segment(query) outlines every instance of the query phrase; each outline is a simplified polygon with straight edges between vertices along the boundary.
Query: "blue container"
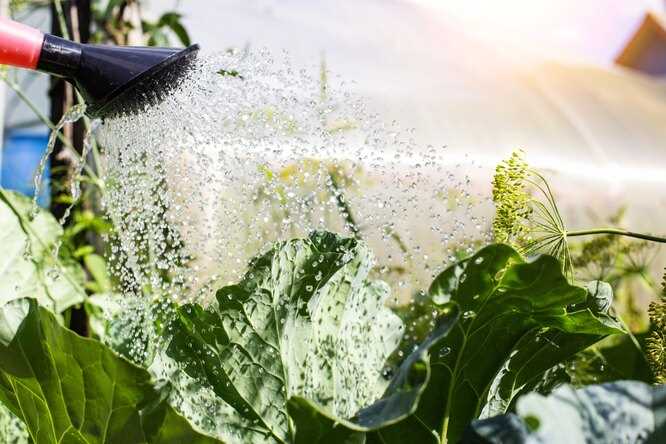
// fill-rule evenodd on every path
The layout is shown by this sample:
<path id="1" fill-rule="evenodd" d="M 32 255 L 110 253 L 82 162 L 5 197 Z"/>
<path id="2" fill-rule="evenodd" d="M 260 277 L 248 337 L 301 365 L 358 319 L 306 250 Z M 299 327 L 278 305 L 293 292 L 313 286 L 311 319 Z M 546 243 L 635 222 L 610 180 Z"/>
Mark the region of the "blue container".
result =
<path id="1" fill-rule="evenodd" d="M 34 196 L 34 177 L 41 159 L 46 150 L 49 135 L 42 134 L 9 132 L 5 137 L 0 158 L 0 184 L 3 188 L 20 192 L 30 197 Z M 50 171 L 48 162 L 43 177 L 38 202 L 41 207 L 48 207 L 50 202 Z"/>

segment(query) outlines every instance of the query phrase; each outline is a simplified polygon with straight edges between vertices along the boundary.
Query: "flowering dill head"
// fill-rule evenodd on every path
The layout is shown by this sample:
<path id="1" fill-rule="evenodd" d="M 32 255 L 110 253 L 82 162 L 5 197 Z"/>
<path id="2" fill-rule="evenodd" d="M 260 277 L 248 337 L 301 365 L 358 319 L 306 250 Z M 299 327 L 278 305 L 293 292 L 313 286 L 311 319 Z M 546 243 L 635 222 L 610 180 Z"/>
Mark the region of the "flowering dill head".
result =
<path id="1" fill-rule="evenodd" d="M 492 184 L 492 195 L 496 210 L 493 226 L 493 231 L 496 242 L 507 243 L 516 246 L 521 246 L 525 241 L 529 231 L 528 219 L 532 212 L 530 203 L 531 197 L 527 190 L 526 180 L 529 174 L 528 164 L 523 160 L 523 151 L 514 151 L 510 158 L 497 165 Z"/>
<path id="2" fill-rule="evenodd" d="M 656 382 L 661 384 L 666 383 L 666 330 L 665 326 L 666 316 L 666 305 L 658 302 L 654 302 L 650 304 L 649 312 L 650 318 L 653 323 L 653 330 L 646 340 L 646 354 Z"/>
<path id="3" fill-rule="evenodd" d="M 662 292 L 660 300 L 651 303 L 648 311 L 652 327 L 652 331 L 646 341 L 646 354 L 656 382 L 662 384 L 666 383 L 666 270 L 664 276 Z"/>
<path id="4" fill-rule="evenodd" d="M 555 257 L 561 262 L 563 274 L 573 279 L 573 267 L 567 239 L 567 231 L 548 182 L 541 174 L 531 168 L 524 160 L 522 151 L 514 151 L 510 158 L 498 164 L 493 180 L 493 199 L 496 209 L 493 227 L 495 241 L 509 244 L 525 255 L 546 253 Z M 533 197 L 533 192 L 538 195 Z"/>

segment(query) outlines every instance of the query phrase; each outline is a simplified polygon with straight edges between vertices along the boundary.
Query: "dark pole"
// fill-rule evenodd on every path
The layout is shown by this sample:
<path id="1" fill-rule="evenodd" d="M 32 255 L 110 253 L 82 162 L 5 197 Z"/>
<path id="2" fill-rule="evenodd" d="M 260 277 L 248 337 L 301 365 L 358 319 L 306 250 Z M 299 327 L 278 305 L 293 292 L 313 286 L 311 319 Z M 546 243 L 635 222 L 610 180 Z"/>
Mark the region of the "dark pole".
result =
<path id="1" fill-rule="evenodd" d="M 67 194 L 68 184 L 72 177 L 73 164 L 71 160 L 72 156 L 64 149 L 62 143 L 58 141 L 50 159 L 51 177 L 51 201 L 50 210 L 57 219 L 61 219 L 68 204 L 58 202 L 58 195 Z M 91 9 L 90 0 L 67 0 L 62 2 L 62 7 L 68 30 L 68 34 L 71 39 L 84 43 L 89 42 L 91 29 Z M 55 123 L 59 122 L 66 110 L 78 102 L 74 89 L 62 79 L 51 77 L 49 92 L 51 106 L 50 113 L 51 120 Z M 85 130 L 82 120 L 72 125 L 68 125 L 63 129 L 65 136 L 69 138 L 77 151 L 82 152 Z M 86 313 L 82 307 L 73 307 L 71 313 L 70 328 L 82 336 L 87 336 L 88 330 Z M 52 27 L 51 33 L 58 36 L 64 36 L 56 8 L 54 4 L 51 7 Z"/>

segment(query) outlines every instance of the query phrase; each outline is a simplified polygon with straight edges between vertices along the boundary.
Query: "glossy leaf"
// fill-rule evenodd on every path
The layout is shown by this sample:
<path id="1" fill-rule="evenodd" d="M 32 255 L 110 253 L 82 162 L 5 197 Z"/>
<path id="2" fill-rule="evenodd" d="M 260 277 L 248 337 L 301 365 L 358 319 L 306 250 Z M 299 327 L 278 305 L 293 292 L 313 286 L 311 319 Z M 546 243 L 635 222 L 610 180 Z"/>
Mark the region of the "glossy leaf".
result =
<path id="1" fill-rule="evenodd" d="M 287 402 L 294 395 L 312 400 L 331 416 L 348 418 L 383 395 L 389 383 L 381 376 L 386 360 L 396 347 L 402 334 L 402 322 L 384 305 L 390 293 L 387 284 L 366 280 L 374 261 L 367 247 L 353 239 L 344 239 L 329 233 L 314 233 L 310 238 L 281 243 L 251 263 L 248 272 L 239 284 L 223 288 L 217 292 L 217 305 L 205 309 L 197 305 L 185 305 L 178 310 L 179 317 L 169 329 L 175 334 L 166 354 L 181 365 L 190 377 L 207 382 L 217 396 L 234 409 L 252 426 L 246 426 L 245 442 L 254 442 L 266 437 L 276 442 L 292 442 L 294 434 L 287 410 Z"/>
<path id="2" fill-rule="evenodd" d="M 82 302 L 85 298 L 85 291 L 83 287 L 84 273 L 80 266 L 74 261 L 54 256 L 55 247 L 62 234 L 62 228 L 48 211 L 40 209 L 34 219 L 30 218 L 33 207 L 32 200 L 20 194 L 0 189 L 0 244 L 2 248 L 0 259 L 0 305 L 12 300 L 24 297 L 35 297 L 41 305 L 59 313 L 71 306 Z"/>
<path id="3" fill-rule="evenodd" d="M 164 392 L 155 388 L 148 372 L 118 356 L 99 342 L 80 337 L 59 325 L 51 313 L 39 307 L 33 299 L 20 299 L 8 303 L 0 309 L 3 329 L 0 340 L 0 401 L 25 423 L 34 442 L 41 443 L 213 443 L 217 441 L 196 431 L 166 403 Z"/>
<path id="4" fill-rule="evenodd" d="M 121 302 L 122 296 L 111 293 L 98 293 L 88 297 L 84 306 L 87 314 L 89 327 L 93 336 L 112 348 L 117 352 L 111 345 L 114 341 L 112 329 L 112 324 L 121 312 L 123 308 Z"/>
<path id="5" fill-rule="evenodd" d="M 421 399 L 416 415 L 425 430 L 436 430 L 441 438 L 456 443 L 468 423 L 478 417 L 486 404 L 490 402 L 489 411 L 504 410 L 518 393 L 533 386 L 548 369 L 606 335 L 622 332 L 614 320 L 599 307 L 599 303 L 587 289 L 570 285 L 562 274 L 559 262 L 550 256 L 541 256 L 527 262 L 508 245 L 490 245 L 469 259 L 451 267 L 436 278 L 428 292 L 435 305 L 453 301 L 459 304 L 463 313 L 461 321 L 442 344 L 450 353 L 433 353 L 434 359 L 431 381 Z"/>
<path id="6" fill-rule="evenodd" d="M 430 375 L 430 350 L 437 347 L 451 330 L 459 319 L 459 308 L 454 304 L 450 304 L 442 312 L 437 319 L 433 330 L 428 336 L 400 365 L 381 399 L 362 409 L 351 420 L 344 420 L 328 413 L 312 402 L 300 397 L 292 397 L 289 401 L 288 409 L 294 425 L 296 443 L 313 443 L 364 442 L 365 436 L 371 442 L 375 441 L 385 443 L 419 442 L 423 443 L 433 439 L 432 433 L 421 437 L 422 428 L 413 424 L 410 416 L 415 410 L 421 395 L 427 385 Z"/>
<path id="7" fill-rule="evenodd" d="M 518 395 L 538 389 L 542 391 L 549 382 L 544 380 L 544 375 L 555 365 L 561 365 L 578 353 L 602 339 L 599 335 L 575 332 L 552 328 L 543 330 L 536 334 L 525 334 L 513 347 L 500 371 L 496 376 L 488 392 L 486 403 L 479 417 L 492 416 L 506 412 Z M 586 284 L 587 296 L 584 301 L 569 308 L 569 312 L 588 310 L 595 315 L 598 321 L 620 332 L 621 327 L 609 313 L 613 299 L 612 290 L 609 284 L 595 281 Z M 567 374 L 567 379 L 561 382 L 570 382 Z"/>
<path id="8" fill-rule="evenodd" d="M 654 378 L 644 353 L 645 347 L 645 340 L 649 333 L 644 333 L 632 336 L 626 335 L 618 335 L 607 338 L 590 348 L 578 354 L 566 364 L 566 369 L 570 383 L 576 387 L 620 380 L 635 380 L 650 383 L 654 383 Z"/>
<path id="9" fill-rule="evenodd" d="M 180 42 L 185 46 L 191 46 L 191 41 L 188 32 L 182 24 L 181 20 L 183 15 L 175 12 L 167 12 L 160 17 L 158 24 L 158 26 L 165 26 L 169 27 L 178 38 Z"/>
<path id="10" fill-rule="evenodd" d="M 106 262 L 102 256 L 95 254 L 87 254 L 82 258 L 87 269 L 94 281 L 90 283 L 91 290 L 95 293 L 108 293 L 112 291 L 112 285 Z"/>
<path id="11" fill-rule="evenodd" d="M 94 294 L 86 300 L 85 306 L 91 333 L 104 344 L 120 355 L 138 365 L 144 367 L 150 366 L 156 352 L 159 340 L 155 326 L 156 318 L 147 305 L 148 298 L 124 297 L 120 294 L 110 293 Z"/>

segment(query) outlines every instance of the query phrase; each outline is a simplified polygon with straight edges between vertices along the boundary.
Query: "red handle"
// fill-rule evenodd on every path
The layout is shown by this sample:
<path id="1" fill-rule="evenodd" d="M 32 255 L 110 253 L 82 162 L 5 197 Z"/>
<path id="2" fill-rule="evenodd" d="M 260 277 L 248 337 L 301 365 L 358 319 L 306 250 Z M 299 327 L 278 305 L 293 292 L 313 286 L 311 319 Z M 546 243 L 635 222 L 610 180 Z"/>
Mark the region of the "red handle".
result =
<path id="1" fill-rule="evenodd" d="M 23 24 L 7 19 L 0 17 L 0 64 L 10 65 L 23 68 L 35 69 L 38 63 L 44 37 L 44 34 L 38 30 Z"/>

